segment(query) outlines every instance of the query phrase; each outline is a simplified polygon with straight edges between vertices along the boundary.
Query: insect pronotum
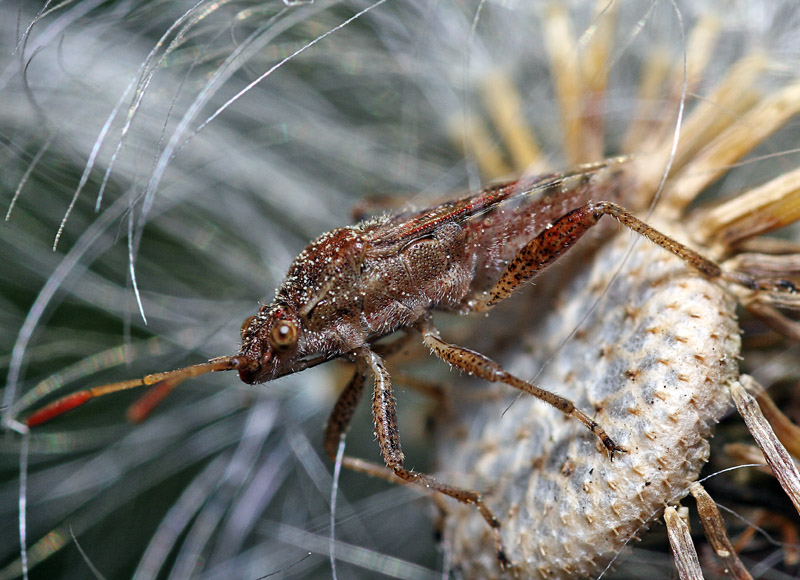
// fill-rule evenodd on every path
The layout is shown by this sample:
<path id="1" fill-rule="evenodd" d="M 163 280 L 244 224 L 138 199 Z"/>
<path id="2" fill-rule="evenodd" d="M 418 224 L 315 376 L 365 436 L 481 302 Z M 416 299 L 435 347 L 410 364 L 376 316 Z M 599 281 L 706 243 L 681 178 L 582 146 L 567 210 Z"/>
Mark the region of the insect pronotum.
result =
<path id="1" fill-rule="evenodd" d="M 216 358 L 198 365 L 81 391 L 57 400 L 28 416 L 25 423 L 33 428 L 100 396 L 145 385 L 162 384 L 168 391 L 186 379 L 210 372 L 235 370 L 244 383 L 264 383 L 341 356 L 354 361 L 355 373 L 337 400 L 325 430 L 324 449 L 333 460 L 340 437 L 346 432 L 368 377 L 373 376 L 372 412 L 375 430 L 385 466 L 346 456 L 343 465 L 379 477 L 410 482 L 476 507 L 491 530 L 498 559 L 503 567 L 511 566 L 500 532 L 501 519 L 487 506 L 480 492 L 443 482 L 427 474 L 407 469 L 398 431 L 395 400 L 390 376 L 383 359 L 393 348 L 374 344 L 380 339 L 398 331 L 417 332 L 433 353 L 451 366 L 490 382 L 502 383 L 538 398 L 584 425 L 598 440 L 610 460 L 627 450 L 591 416 L 568 399 L 515 376 L 484 354 L 443 341 L 432 319 L 433 311 L 483 312 L 492 308 L 555 262 L 606 214 L 671 253 L 708 278 L 723 280 L 753 289 L 795 292 L 792 282 L 776 279 L 756 279 L 745 274 L 723 271 L 718 265 L 646 224 L 612 201 L 628 186 L 622 170 L 626 159 L 613 159 L 558 174 L 551 174 L 495 185 L 477 194 L 420 210 L 401 212 L 328 232 L 311 243 L 293 262 L 271 305 L 264 305 L 242 324 L 240 351 L 235 355 Z"/>

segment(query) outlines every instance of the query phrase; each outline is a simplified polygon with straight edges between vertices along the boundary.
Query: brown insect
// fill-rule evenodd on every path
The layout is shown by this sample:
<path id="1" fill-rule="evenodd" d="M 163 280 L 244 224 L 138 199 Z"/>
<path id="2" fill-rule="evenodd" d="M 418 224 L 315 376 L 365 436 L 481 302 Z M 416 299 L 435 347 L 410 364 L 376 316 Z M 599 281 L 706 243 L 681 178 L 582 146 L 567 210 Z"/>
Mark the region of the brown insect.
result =
<path id="1" fill-rule="evenodd" d="M 187 378 L 214 371 L 237 370 L 243 383 L 258 384 L 300 371 L 335 358 L 345 357 L 356 363 L 354 375 L 337 400 L 325 430 L 324 449 L 334 459 L 339 441 L 348 427 L 369 373 L 375 378 L 372 407 L 375 430 L 386 467 L 348 456 L 343 459 L 344 466 L 382 478 L 399 478 L 476 506 L 492 530 L 500 564 L 510 565 L 502 545 L 499 520 L 485 504 L 480 493 L 438 481 L 430 475 L 406 469 L 397 426 L 395 401 L 390 376 L 382 360 L 406 340 L 378 346 L 376 341 L 399 330 L 416 329 L 432 352 L 454 367 L 491 382 L 501 382 L 536 397 L 578 421 L 597 436 L 610 459 L 623 449 L 598 423 L 569 400 L 515 376 L 484 355 L 443 341 L 432 320 L 431 311 L 486 312 L 556 261 L 606 214 L 682 259 L 709 278 L 719 278 L 754 288 L 794 290 L 793 284 L 780 280 L 757 281 L 743 274 L 724 272 L 718 265 L 648 226 L 613 202 L 592 200 L 618 199 L 626 186 L 622 158 L 580 167 L 568 173 L 540 176 L 497 185 L 474 195 L 422 210 L 406 211 L 328 232 L 311 243 L 295 260 L 271 305 L 265 305 L 242 324 L 242 345 L 237 355 L 217 358 L 203 364 L 77 392 L 48 405 L 26 418 L 27 426 L 37 426 L 96 397 L 144 385 L 162 384 L 162 395 Z"/>

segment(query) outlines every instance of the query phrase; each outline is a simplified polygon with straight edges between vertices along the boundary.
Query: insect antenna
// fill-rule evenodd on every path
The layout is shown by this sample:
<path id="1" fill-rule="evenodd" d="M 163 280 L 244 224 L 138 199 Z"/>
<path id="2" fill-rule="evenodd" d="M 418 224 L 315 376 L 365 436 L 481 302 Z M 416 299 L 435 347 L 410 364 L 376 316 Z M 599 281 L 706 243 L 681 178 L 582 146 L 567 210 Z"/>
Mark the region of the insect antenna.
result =
<path id="1" fill-rule="evenodd" d="M 60 398 L 32 413 L 24 422 L 28 427 L 35 427 L 48 422 L 84 404 L 92 399 L 139 387 L 157 385 L 156 389 L 150 392 L 132 406 L 128 413 L 128 418 L 134 422 L 140 422 L 179 384 L 185 380 L 212 372 L 236 370 L 251 362 L 244 356 L 227 356 L 213 359 L 207 362 L 170 371 L 149 374 L 140 378 L 107 384 L 75 392 Z"/>

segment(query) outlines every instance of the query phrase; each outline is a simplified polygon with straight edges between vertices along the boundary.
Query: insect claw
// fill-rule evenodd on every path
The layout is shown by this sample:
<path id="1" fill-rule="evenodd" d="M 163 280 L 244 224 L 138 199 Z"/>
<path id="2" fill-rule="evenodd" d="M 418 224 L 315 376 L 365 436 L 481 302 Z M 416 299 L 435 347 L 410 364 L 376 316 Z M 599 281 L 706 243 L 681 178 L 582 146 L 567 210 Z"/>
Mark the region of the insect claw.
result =
<path id="1" fill-rule="evenodd" d="M 610 452 L 610 460 L 613 461 L 614 453 L 617 452 L 623 454 L 627 454 L 628 452 L 629 451 L 625 448 L 618 446 L 614 449 L 614 450 Z"/>
<path id="2" fill-rule="evenodd" d="M 613 461 L 615 453 L 628 453 L 627 449 L 616 444 L 610 437 L 607 436 L 603 438 L 602 442 L 609 456 L 609 460 Z"/>
<path id="3" fill-rule="evenodd" d="M 509 571 L 514 572 L 519 569 L 508 556 L 505 550 L 502 539 L 499 532 L 499 528 L 495 528 L 493 531 L 496 554 L 497 559 L 501 569 L 504 573 Z M 512 574 L 517 577 L 516 573 Z"/>
<path id="4" fill-rule="evenodd" d="M 509 559 L 502 548 L 500 548 L 497 553 L 497 557 L 500 565 L 501 570 L 505 572 L 510 571 L 516 569 L 516 565 Z"/>
<path id="5" fill-rule="evenodd" d="M 772 291 L 785 292 L 790 294 L 794 294 L 798 293 L 798 286 L 793 282 L 786 279 L 773 279 L 755 278 L 749 275 L 738 272 L 727 272 L 723 274 L 723 279 L 733 282 L 753 291 Z"/>

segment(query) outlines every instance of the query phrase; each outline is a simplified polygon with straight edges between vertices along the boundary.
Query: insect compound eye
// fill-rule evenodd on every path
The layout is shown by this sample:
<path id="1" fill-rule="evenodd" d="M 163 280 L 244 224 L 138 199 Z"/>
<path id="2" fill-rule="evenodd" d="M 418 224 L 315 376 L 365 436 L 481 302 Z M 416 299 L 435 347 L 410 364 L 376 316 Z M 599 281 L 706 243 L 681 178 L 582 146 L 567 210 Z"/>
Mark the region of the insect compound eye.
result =
<path id="1" fill-rule="evenodd" d="M 246 331 L 252 322 L 256 317 L 254 316 L 250 316 L 243 321 L 240 331 L 242 339 L 244 339 L 244 335 Z"/>
<path id="2" fill-rule="evenodd" d="M 277 320 L 270 330 L 270 340 L 271 346 L 277 350 L 285 350 L 293 346 L 297 340 L 298 331 L 296 323 L 290 320 Z"/>

